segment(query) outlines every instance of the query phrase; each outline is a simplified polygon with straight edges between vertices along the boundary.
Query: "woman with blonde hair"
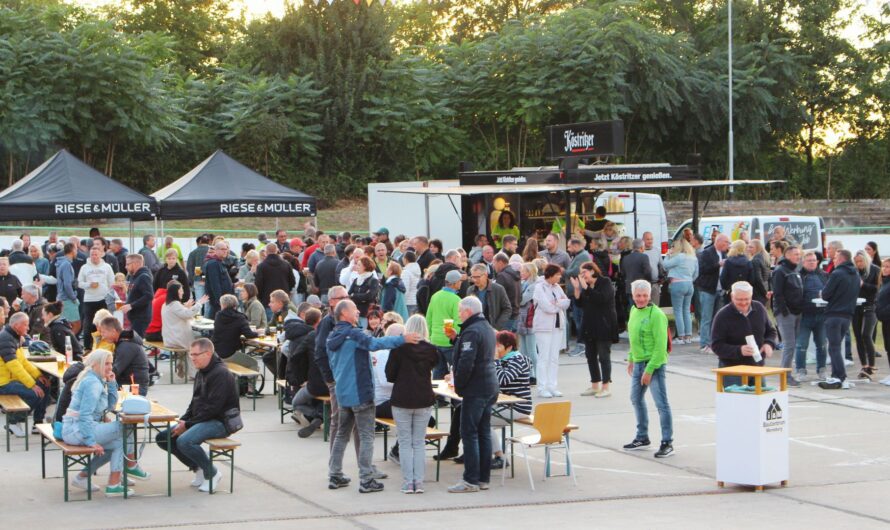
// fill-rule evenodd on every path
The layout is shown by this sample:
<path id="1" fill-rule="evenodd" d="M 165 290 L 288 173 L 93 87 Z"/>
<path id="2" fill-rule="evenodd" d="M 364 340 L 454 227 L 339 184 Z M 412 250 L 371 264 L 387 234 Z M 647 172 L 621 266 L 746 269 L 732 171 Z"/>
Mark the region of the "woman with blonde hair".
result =
<path id="1" fill-rule="evenodd" d="M 679 238 L 674 242 L 669 257 L 663 261 L 663 265 L 667 273 L 677 332 L 674 343 L 679 344 L 692 344 L 692 326 L 691 307 L 694 290 L 693 283 L 698 275 L 698 260 L 690 243 L 683 238 Z"/>
<path id="2" fill-rule="evenodd" d="M 720 284 L 725 291 L 724 298 L 724 303 L 729 303 L 730 299 L 729 297 L 732 285 L 739 281 L 743 281 L 753 284 L 754 280 L 754 273 L 753 266 L 746 253 L 746 248 L 747 244 L 744 241 L 738 240 L 732 243 L 728 252 L 728 256 L 720 273 Z"/>
<path id="3" fill-rule="evenodd" d="M 529 360 L 530 368 L 530 384 L 536 385 L 537 348 L 534 330 L 532 326 L 527 326 L 528 320 L 528 314 L 533 304 L 536 283 L 538 279 L 538 269 L 534 263 L 526 262 L 521 265 L 520 272 L 521 285 L 520 290 L 520 311 L 517 324 L 517 333 L 519 340 L 519 351 Z"/>
<path id="4" fill-rule="evenodd" d="M 385 367 L 386 379 L 393 384 L 390 400 L 394 419 L 396 423 L 399 445 L 399 462 L 403 477 L 402 493 L 413 494 L 424 492 L 425 448 L 425 438 L 435 398 L 430 382 L 432 371 L 438 361 L 438 349 L 428 341 L 428 329 L 426 319 L 420 315 L 413 315 L 405 322 L 405 332 L 418 334 L 422 340 L 416 344 L 407 343 L 390 351 Z"/>
<path id="5" fill-rule="evenodd" d="M 770 265 L 771 257 L 766 251 L 760 239 L 752 239 L 747 245 L 746 250 L 751 262 L 753 269 L 753 280 L 752 285 L 754 289 L 753 294 L 753 299 L 766 306 L 767 304 L 770 282 L 771 270 Z"/>
<path id="6" fill-rule="evenodd" d="M 92 351 L 84 360 L 85 367 L 73 383 L 71 402 L 63 418 L 62 438 L 66 444 L 91 447 L 97 455 L 92 458 L 88 467 L 76 475 L 72 481 L 73 486 L 83 489 L 88 487 L 88 475 L 93 473 L 104 464 L 109 463 L 111 470 L 105 492 L 105 496 L 122 496 L 126 486 L 120 482 L 124 463 L 122 427 L 118 420 L 105 421 L 106 413 L 113 411 L 118 399 L 118 387 L 113 369 L 113 354 L 107 350 L 98 349 Z M 150 476 L 136 465 L 128 469 L 128 475 L 146 481 Z M 133 491 L 128 489 L 127 494 L 132 495 Z"/>

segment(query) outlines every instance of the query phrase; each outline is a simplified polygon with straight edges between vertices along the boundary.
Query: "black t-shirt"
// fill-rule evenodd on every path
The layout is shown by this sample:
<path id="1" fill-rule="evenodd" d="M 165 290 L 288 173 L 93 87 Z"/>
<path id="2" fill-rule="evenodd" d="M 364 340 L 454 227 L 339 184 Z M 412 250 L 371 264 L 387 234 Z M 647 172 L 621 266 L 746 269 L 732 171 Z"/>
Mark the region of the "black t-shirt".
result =
<path id="1" fill-rule="evenodd" d="M 18 278 L 10 273 L 5 276 L 0 276 L 0 296 L 5 297 L 10 305 L 21 295 L 21 288 L 22 286 Z"/>

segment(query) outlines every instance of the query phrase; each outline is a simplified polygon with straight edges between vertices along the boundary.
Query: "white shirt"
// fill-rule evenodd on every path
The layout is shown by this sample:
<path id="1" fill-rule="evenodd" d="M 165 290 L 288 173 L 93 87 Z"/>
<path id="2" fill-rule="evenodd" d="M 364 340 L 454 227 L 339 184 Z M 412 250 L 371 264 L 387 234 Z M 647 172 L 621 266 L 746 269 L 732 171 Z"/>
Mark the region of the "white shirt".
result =
<path id="1" fill-rule="evenodd" d="M 114 272 L 110 265 L 101 259 L 98 265 L 94 264 L 89 259 L 81 268 L 77 278 L 78 286 L 84 290 L 84 302 L 93 302 L 104 301 L 107 294 L 112 290 L 114 283 Z M 94 283 L 98 286 L 94 288 L 90 286 Z"/>

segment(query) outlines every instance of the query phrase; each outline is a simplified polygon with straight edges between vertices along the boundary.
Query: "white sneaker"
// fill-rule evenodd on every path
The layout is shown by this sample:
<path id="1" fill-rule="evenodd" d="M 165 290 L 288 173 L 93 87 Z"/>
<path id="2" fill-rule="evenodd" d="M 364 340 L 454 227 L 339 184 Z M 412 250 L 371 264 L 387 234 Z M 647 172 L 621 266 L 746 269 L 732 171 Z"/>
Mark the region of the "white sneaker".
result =
<path id="1" fill-rule="evenodd" d="M 844 366 L 851 366 L 855 363 L 853 361 L 848 359 L 844 359 Z"/>
<path id="2" fill-rule="evenodd" d="M 222 478 L 222 474 L 220 470 L 217 470 L 217 472 L 212 479 L 204 481 L 199 488 L 199 492 L 210 492 L 211 483 L 213 488 L 216 491 L 218 484 Z"/>
<path id="3" fill-rule="evenodd" d="M 14 435 L 19 438 L 23 438 L 27 435 L 21 425 L 17 423 L 13 423 L 8 425 L 8 430 Z"/>
<path id="4" fill-rule="evenodd" d="M 77 472 L 71 482 L 71 486 L 83 490 L 87 490 L 88 484 L 88 477 L 82 477 Z M 99 486 L 92 482 L 91 487 L 91 491 L 98 491 L 100 490 Z"/>
<path id="5" fill-rule="evenodd" d="M 889 376 L 878 382 L 881 384 L 888 386 L 890 386 L 890 376 Z"/>
<path id="6" fill-rule="evenodd" d="M 538 392 L 538 397 L 545 398 L 552 398 L 553 394 L 550 392 L 546 390 L 542 390 Z"/>
<path id="7" fill-rule="evenodd" d="M 200 468 L 195 474 L 194 478 L 189 486 L 198 488 L 203 484 L 204 480 L 203 472 Z"/>
<path id="8" fill-rule="evenodd" d="M 554 397 L 563 397 L 563 393 L 558 390 L 554 390 L 550 392 L 553 398 Z"/>

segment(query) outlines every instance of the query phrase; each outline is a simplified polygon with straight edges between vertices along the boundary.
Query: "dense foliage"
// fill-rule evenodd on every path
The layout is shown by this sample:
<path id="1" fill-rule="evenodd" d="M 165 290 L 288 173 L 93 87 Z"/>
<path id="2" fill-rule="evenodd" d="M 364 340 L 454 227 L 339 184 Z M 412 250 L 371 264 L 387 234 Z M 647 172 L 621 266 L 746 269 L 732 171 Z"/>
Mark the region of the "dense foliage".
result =
<path id="1" fill-rule="evenodd" d="M 53 0 L 0 0 L 0 154 L 7 183 L 14 182 L 61 146 L 123 182 L 150 193 L 178 177 L 219 147 L 277 181 L 326 198 L 362 194 L 368 181 L 454 177 L 459 160 L 472 161 L 478 170 L 545 164 L 543 129 L 547 124 L 606 119 L 624 120 L 626 153 L 618 162 L 685 162 L 690 153 L 701 153 L 708 177 L 725 177 L 727 162 L 727 7 L 724 1 L 600 0 L 440 0 L 405 3 L 294 2 L 283 16 L 247 21 L 233 13 L 227 0 L 129 0 L 92 12 Z M 790 181 L 786 188 L 741 191 L 744 197 L 888 197 L 890 165 L 890 4 L 875 18 L 860 12 L 856 0 L 734 0 L 734 120 L 737 178 L 778 178 Z M 846 37 L 849 27 L 864 29 L 854 43 Z M 840 141 L 829 141 L 839 129 L 845 133 Z"/>

